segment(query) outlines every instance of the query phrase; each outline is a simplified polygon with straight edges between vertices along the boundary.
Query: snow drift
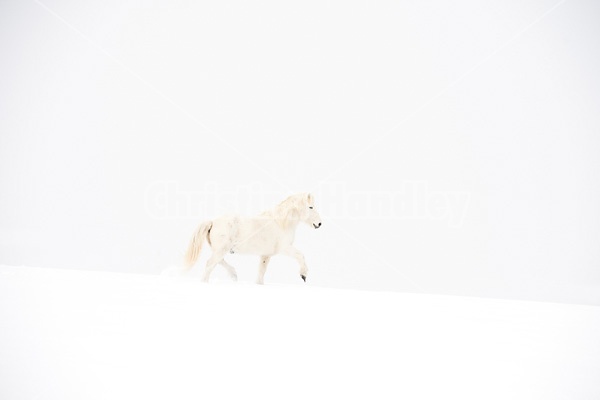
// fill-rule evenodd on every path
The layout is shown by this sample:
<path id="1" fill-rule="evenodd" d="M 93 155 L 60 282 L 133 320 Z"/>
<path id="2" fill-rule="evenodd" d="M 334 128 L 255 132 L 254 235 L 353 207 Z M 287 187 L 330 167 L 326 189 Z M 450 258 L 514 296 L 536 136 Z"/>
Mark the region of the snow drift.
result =
<path id="1" fill-rule="evenodd" d="M 5 266 L 0 268 L 0 397 L 4 399 L 78 399 L 319 398 L 502 399 L 600 399 L 600 307 L 458 297 L 326 289 L 302 285 L 203 284 L 194 279 Z"/>

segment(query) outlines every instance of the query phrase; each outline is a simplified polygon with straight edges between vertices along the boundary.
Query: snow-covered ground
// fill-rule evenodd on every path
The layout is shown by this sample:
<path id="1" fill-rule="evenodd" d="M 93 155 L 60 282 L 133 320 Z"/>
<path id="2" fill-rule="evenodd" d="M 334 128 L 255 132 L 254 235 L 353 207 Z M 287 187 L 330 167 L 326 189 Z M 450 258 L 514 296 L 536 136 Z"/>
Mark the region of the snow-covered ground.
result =
<path id="1" fill-rule="evenodd" d="M 600 399 L 600 307 L 459 297 L 326 289 L 302 285 L 293 286 L 216 283 L 205 285 L 192 278 L 123 274 L 0 266 L 0 399 L 156 399 L 241 398 L 274 399 L 319 398 L 494 399 Z"/>

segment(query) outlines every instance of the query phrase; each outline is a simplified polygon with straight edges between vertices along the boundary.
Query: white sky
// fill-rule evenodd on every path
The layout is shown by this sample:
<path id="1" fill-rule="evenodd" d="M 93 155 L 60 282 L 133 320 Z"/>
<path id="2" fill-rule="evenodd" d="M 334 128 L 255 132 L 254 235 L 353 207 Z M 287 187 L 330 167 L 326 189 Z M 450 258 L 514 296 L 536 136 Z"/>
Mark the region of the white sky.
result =
<path id="1" fill-rule="evenodd" d="M 320 231 L 299 230 L 298 243 L 310 267 L 312 285 L 453 294 L 600 304 L 600 216 L 599 113 L 600 100 L 598 3 L 593 1 L 399 2 L 303 2 L 299 4 L 228 2 L 74 2 L 49 0 L 38 2 L 3 1 L 0 7 L 0 241 L 0 262 L 6 264 L 154 273 L 178 262 L 196 223 L 230 211 L 257 212 L 277 203 L 290 192 L 313 190 L 325 222 Z M 283 283 L 297 282 L 294 261 L 275 259 L 265 279 Z M 253 281 L 257 259 L 232 258 L 241 276 Z M 201 200 L 198 207 L 178 204 L 190 198 Z"/>

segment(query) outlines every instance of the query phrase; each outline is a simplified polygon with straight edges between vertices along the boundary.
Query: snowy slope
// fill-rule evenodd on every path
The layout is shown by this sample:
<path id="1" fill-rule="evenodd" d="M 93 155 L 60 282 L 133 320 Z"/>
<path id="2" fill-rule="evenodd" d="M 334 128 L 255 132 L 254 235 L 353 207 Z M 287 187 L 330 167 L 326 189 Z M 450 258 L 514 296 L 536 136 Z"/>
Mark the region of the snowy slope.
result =
<path id="1" fill-rule="evenodd" d="M 0 399 L 145 399 L 252 398 L 266 399 L 341 398 L 474 399 L 600 399 L 600 307 L 410 294 L 325 289 L 303 285 L 291 286 L 212 283 L 205 286 L 194 279 L 0 266 Z"/>

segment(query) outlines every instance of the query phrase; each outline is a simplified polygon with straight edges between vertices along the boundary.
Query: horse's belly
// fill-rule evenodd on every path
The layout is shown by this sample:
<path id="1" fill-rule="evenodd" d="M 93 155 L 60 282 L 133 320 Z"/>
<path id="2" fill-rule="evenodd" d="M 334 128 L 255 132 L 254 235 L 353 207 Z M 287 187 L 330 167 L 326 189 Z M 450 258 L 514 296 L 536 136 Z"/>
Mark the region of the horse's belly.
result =
<path id="1" fill-rule="evenodd" d="M 275 254 L 277 247 L 277 242 L 265 237 L 246 237 L 244 240 L 243 236 L 240 241 L 234 242 L 233 249 L 232 249 L 234 253 L 247 254 L 251 254 L 268 255 Z"/>

